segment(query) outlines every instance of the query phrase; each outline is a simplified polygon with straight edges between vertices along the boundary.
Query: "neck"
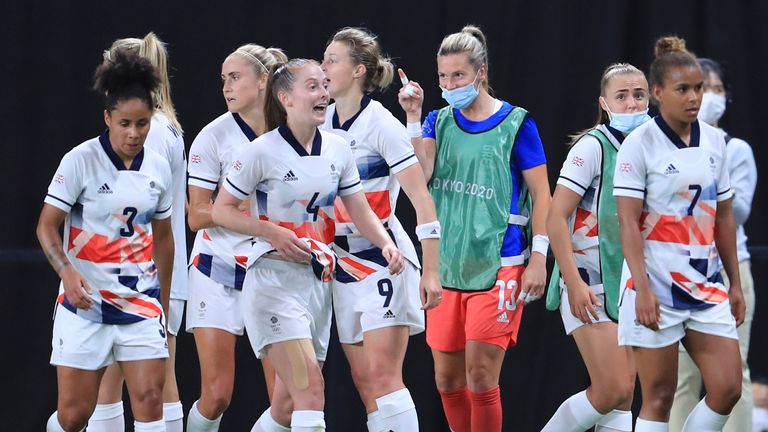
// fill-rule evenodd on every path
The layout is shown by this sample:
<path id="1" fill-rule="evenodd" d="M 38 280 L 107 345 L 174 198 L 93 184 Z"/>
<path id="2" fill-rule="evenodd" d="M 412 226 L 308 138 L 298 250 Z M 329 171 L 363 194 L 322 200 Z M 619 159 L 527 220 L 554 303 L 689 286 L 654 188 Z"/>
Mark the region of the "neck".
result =
<path id="1" fill-rule="evenodd" d="M 305 149 L 307 153 L 311 153 L 313 140 L 318 127 L 313 124 L 303 124 L 289 118 L 287 121 L 287 126 L 296 139 Z"/>
<path id="2" fill-rule="evenodd" d="M 238 113 L 244 122 L 259 136 L 266 132 L 266 127 L 264 114 L 262 108 L 258 106 Z"/>
<path id="3" fill-rule="evenodd" d="M 125 154 L 118 148 L 113 144 L 116 141 L 111 137 L 109 137 L 111 146 L 113 150 L 123 163 L 127 169 L 129 169 L 135 157 L 136 156 L 130 156 Z"/>
<path id="4" fill-rule="evenodd" d="M 342 124 L 355 115 L 359 111 L 362 99 L 364 94 L 355 86 L 343 94 L 334 96 L 336 114 L 339 119 L 339 123 Z"/>
<path id="5" fill-rule="evenodd" d="M 676 120 L 671 118 L 662 111 L 661 115 L 664 120 L 677 135 L 687 144 L 689 143 L 691 130 L 691 123 L 683 121 Z"/>
<path id="6" fill-rule="evenodd" d="M 461 110 L 461 113 L 466 117 L 473 120 L 482 120 L 491 116 L 494 111 L 494 99 L 488 92 L 483 89 L 481 89 L 476 99 L 468 107 Z"/>

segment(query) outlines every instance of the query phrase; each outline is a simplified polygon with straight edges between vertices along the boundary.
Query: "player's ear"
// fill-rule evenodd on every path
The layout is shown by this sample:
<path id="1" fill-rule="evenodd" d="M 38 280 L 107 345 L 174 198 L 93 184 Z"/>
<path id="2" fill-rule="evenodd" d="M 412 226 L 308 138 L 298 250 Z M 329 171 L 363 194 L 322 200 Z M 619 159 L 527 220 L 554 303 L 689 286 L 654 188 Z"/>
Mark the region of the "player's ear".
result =
<path id="1" fill-rule="evenodd" d="M 104 120 L 107 127 L 109 128 L 111 123 L 111 115 L 109 111 L 105 109 L 104 112 Z"/>

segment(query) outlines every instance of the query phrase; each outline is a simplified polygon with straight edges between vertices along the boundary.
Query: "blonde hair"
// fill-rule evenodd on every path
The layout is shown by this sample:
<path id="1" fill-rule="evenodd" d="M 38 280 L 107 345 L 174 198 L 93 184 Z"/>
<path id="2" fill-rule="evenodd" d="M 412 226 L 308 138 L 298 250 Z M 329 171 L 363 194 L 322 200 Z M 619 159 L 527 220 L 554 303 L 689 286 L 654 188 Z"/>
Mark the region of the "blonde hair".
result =
<path id="1" fill-rule="evenodd" d="M 288 61 L 286 54 L 279 48 L 272 47 L 266 48 L 257 44 L 249 43 L 239 47 L 230 55 L 237 55 L 245 59 L 254 65 L 256 76 L 269 72 L 274 65 L 278 63 L 284 63 Z"/>
<path id="2" fill-rule="evenodd" d="M 488 52 L 486 39 L 479 27 L 472 25 L 466 25 L 460 32 L 451 34 L 445 37 L 442 41 L 438 51 L 437 56 L 443 56 L 453 54 L 467 53 L 469 61 L 475 71 L 478 71 L 482 65 L 486 65 L 486 74 L 488 71 Z M 487 90 L 490 90 L 487 75 L 482 84 Z"/>
<path id="3" fill-rule="evenodd" d="M 645 74 L 636 67 L 628 63 L 614 63 L 605 68 L 600 81 L 600 96 L 606 97 L 605 91 L 610 80 L 617 76 L 626 75 L 639 75 L 645 78 Z M 598 125 L 608 122 L 609 118 L 608 114 L 598 102 L 598 111 L 596 124 L 591 128 L 586 129 L 573 134 L 569 135 L 570 145 L 574 144 L 588 132 Z"/>
<path id="4" fill-rule="evenodd" d="M 281 91 L 290 92 L 293 88 L 297 72 L 304 67 L 308 65 L 320 66 L 316 61 L 301 58 L 297 58 L 284 63 L 276 63 L 271 69 L 266 88 L 266 95 L 264 105 L 264 112 L 267 129 L 271 131 L 276 128 L 287 124 L 287 113 L 278 96 Z"/>
<path id="5" fill-rule="evenodd" d="M 183 134 L 183 130 L 177 118 L 177 115 L 171 97 L 171 92 L 168 72 L 166 44 L 157 37 L 153 32 L 149 32 L 143 39 L 133 38 L 125 38 L 115 40 L 109 50 L 104 53 L 106 59 L 112 58 L 119 49 L 131 51 L 150 61 L 155 68 L 160 81 L 159 85 L 153 92 L 153 97 L 155 104 L 155 108 L 162 112 L 168 119 L 172 126 Z"/>
<path id="6" fill-rule="evenodd" d="M 382 90 L 386 89 L 391 83 L 394 77 L 394 67 L 390 59 L 382 55 L 380 46 L 377 40 L 377 36 L 365 29 L 359 28 L 347 27 L 340 30 L 328 41 L 328 45 L 333 42 L 341 42 L 347 44 L 349 51 L 349 55 L 355 65 L 362 65 L 366 67 L 366 72 L 363 82 L 363 91 L 367 94 L 372 92 L 377 89 Z"/>

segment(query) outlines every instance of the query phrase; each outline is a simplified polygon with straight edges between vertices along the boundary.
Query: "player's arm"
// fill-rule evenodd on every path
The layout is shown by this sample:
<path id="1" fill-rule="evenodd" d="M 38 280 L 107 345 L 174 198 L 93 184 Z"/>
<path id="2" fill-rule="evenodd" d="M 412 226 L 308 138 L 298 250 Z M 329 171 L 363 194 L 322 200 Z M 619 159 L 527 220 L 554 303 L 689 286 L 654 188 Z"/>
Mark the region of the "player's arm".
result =
<path id="1" fill-rule="evenodd" d="M 402 272 L 404 263 L 402 255 L 388 235 L 381 222 L 370 207 L 362 190 L 354 193 L 341 196 L 342 201 L 358 231 L 366 238 L 381 249 L 383 255 L 389 264 L 388 268 L 392 274 L 398 274 Z"/>
<path id="2" fill-rule="evenodd" d="M 643 199 L 621 196 L 616 196 L 616 202 L 619 220 L 622 250 L 633 281 L 634 288 L 637 294 L 636 305 L 636 311 L 638 322 L 655 331 L 659 329 L 660 311 L 658 300 L 651 289 L 645 262 L 643 246 L 643 240 L 640 228 L 643 205 Z"/>
<path id="3" fill-rule="evenodd" d="M 434 167 L 436 148 L 436 141 L 432 138 L 426 137 L 422 137 L 421 130 L 421 125 L 423 98 L 423 90 L 417 82 L 408 80 L 403 70 L 397 69 L 403 86 L 398 95 L 399 102 L 406 114 L 407 127 L 409 136 L 416 155 L 422 167 L 425 178 L 427 181 L 431 178 L 434 171 Z"/>
<path id="4" fill-rule="evenodd" d="M 294 232 L 286 228 L 281 227 L 268 221 L 262 221 L 243 212 L 240 207 L 243 201 L 229 192 L 226 188 L 221 188 L 213 205 L 211 214 L 214 224 L 243 234 L 267 239 L 279 254 L 292 261 L 303 262 L 308 260 L 310 251 L 308 246 L 298 238 Z"/>
<path id="5" fill-rule="evenodd" d="M 416 211 L 417 223 L 420 227 L 427 227 L 427 224 L 433 224 L 439 229 L 437 220 L 435 205 L 427 189 L 422 170 L 420 164 L 416 163 L 396 174 L 397 179 Z M 430 237 L 420 237 L 422 248 L 423 271 L 421 281 L 420 290 L 423 310 L 427 310 L 439 305 L 442 295 L 442 288 L 438 274 L 439 237 L 440 233 L 438 229 L 434 238 L 429 232 L 425 233 Z"/>
<path id="6" fill-rule="evenodd" d="M 745 304 L 742 290 L 740 282 L 740 277 L 736 243 L 736 226 L 733 213 L 733 199 L 717 202 L 715 226 L 715 243 L 729 281 L 729 298 L 731 303 L 732 311 L 738 326 L 744 321 L 745 311 Z"/>
<path id="7" fill-rule="evenodd" d="M 59 228 L 68 214 L 60 209 L 46 203 L 41 212 L 36 231 L 38 240 L 43 251 L 51 266 L 61 279 L 64 287 L 64 293 L 69 303 L 78 308 L 89 309 L 94 304 L 88 295 L 91 291 L 87 281 L 77 272 L 68 260 L 62 246 L 63 242 L 59 232 Z"/>
<path id="8" fill-rule="evenodd" d="M 166 218 L 162 219 L 152 219 L 153 245 L 152 256 L 158 271 L 158 275 L 160 286 L 160 302 L 167 317 L 169 304 L 171 287 L 174 253 L 174 242 L 171 224 L 171 218 Z"/>
<path id="9" fill-rule="evenodd" d="M 544 292 L 546 280 L 546 257 L 548 246 L 546 222 L 551 200 L 546 164 L 541 164 L 522 171 L 523 178 L 527 186 L 533 202 L 531 214 L 533 241 L 533 245 L 528 264 L 521 278 L 522 283 L 521 294 L 517 301 L 524 300 L 528 297 L 533 296 L 529 301 L 541 298 Z M 539 246 L 539 238 L 544 242 Z"/>
<path id="10" fill-rule="evenodd" d="M 200 229 L 209 228 L 214 226 L 212 215 L 212 209 L 213 205 L 211 199 L 213 191 L 205 188 L 190 185 L 188 188 L 189 192 L 189 202 L 188 225 L 192 231 L 199 231 Z"/>
<path id="11" fill-rule="evenodd" d="M 585 324 L 591 323 L 590 314 L 596 321 L 600 320 L 595 308 L 601 304 L 592 290 L 585 284 L 580 275 L 573 254 L 573 246 L 567 219 L 576 209 L 583 196 L 558 183 L 555 190 L 547 217 L 547 231 L 552 251 L 558 264 L 567 288 L 571 313 Z"/>

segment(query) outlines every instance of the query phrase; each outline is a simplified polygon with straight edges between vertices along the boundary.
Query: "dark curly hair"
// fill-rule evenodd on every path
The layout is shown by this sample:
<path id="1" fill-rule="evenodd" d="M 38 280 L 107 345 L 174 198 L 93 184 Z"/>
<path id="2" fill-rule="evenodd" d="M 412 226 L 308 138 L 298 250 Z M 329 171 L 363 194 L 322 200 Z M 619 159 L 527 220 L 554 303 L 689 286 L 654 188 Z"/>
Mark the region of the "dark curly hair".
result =
<path id="1" fill-rule="evenodd" d="M 104 108 L 108 111 L 113 111 L 119 102 L 135 98 L 145 102 L 150 109 L 154 108 L 153 92 L 158 88 L 160 80 L 154 67 L 149 60 L 141 57 L 137 53 L 123 49 L 119 49 L 106 58 L 100 66 L 95 71 L 93 89 L 104 97 Z"/>

